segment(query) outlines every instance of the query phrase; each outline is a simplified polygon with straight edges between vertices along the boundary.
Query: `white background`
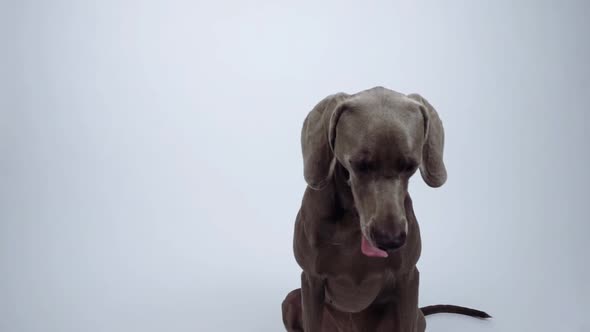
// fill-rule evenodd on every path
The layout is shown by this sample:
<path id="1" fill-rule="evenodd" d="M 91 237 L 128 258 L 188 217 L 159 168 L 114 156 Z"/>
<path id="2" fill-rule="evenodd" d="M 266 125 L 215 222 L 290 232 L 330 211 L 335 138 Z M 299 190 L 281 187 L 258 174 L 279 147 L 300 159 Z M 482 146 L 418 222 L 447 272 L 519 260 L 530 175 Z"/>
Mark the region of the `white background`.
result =
<path id="1" fill-rule="evenodd" d="M 1 5 L 0 126 L 0 332 L 85 331 L 282 331 L 280 304 L 287 292 L 298 287 L 300 271 L 292 256 L 292 229 L 304 188 L 299 136 L 305 114 L 324 96 L 340 91 L 353 93 L 379 84 L 404 93 L 419 92 L 437 108 L 446 128 L 447 185 L 435 190 L 413 177 L 410 188 L 423 235 L 420 305 L 449 303 L 472 306 L 488 311 L 496 318 L 487 322 L 448 314 L 428 317 L 428 331 L 589 331 L 588 196 L 590 61 L 590 6 L 585 1 L 356 1 L 239 2 L 219 1 L 112 1 L 20 1 Z"/>

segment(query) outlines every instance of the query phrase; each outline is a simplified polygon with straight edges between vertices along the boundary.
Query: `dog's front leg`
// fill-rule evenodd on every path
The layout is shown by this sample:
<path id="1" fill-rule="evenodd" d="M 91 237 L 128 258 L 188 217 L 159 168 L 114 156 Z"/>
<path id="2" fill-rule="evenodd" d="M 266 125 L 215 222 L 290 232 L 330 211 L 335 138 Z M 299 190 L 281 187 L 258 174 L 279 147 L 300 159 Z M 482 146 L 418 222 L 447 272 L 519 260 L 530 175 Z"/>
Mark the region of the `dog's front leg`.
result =
<path id="1" fill-rule="evenodd" d="M 419 280 L 419 272 L 417 268 L 415 268 L 400 280 L 399 281 L 398 287 L 399 301 L 396 306 L 398 308 L 396 313 L 399 320 L 400 331 L 407 332 L 425 332 L 425 324 L 424 317 L 418 306 Z"/>
<path id="2" fill-rule="evenodd" d="M 401 276 L 396 280 L 395 301 L 391 302 L 381 314 L 381 318 L 376 328 L 371 330 L 378 332 L 425 332 L 425 322 L 424 317 L 418 306 L 418 296 L 419 276 L 418 269 L 414 270 L 405 275 Z"/>
<path id="3" fill-rule="evenodd" d="M 301 280 L 303 323 L 304 332 L 320 332 L 322 327 L 322 321 L 324 306 L 325 294 L 324 281 L 322 278 L 302 272 Z"/>

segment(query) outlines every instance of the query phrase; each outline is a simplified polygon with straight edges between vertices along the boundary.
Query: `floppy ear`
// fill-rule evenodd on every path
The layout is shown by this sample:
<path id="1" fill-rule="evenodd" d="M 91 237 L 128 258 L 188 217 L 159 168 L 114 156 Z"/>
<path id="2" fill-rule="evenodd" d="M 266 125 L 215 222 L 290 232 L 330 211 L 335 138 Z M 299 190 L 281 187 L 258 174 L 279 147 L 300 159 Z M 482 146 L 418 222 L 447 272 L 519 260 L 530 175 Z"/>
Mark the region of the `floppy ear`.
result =
<path id="1" fill-rule="evenodd" d="M 323 189 L 330 179 L 336 161 L 333 152 L 333 141 L 335 137 L 335 130 L 337 122 L 343 109 L 342 102 L 347 99 L 348 95 L 343 93 L 338 93 L 325 98 L 316 105 L 308 114 L 304 122 L 301 134 L 301 142 L 304 165 L 304 178 L 310 188 L 317 190 Z"/>
<path id="2" fill-rule="evenodd" d="M 423 179 L 430 187 L 440 187 L 446 182 L 447 174 L 443 160 L 444 138 L 444 129 L 441 121 L 435 109 L 428 101 L 418 94 L 410 94 L 408 97 L 420 103 L 422 112 L 425 120 L 425 142 L 423 148 L 423 152 L 422 161 L 420 165 L 420 171 Z"/>

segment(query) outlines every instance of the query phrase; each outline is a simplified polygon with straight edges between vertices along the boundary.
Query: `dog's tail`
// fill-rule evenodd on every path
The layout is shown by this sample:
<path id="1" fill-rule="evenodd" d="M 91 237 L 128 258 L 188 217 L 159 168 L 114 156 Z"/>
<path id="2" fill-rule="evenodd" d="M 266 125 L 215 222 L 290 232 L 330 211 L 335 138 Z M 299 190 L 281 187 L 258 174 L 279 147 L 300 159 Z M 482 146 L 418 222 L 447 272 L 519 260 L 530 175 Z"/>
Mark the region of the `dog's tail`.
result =
<path id="1" fill-rule="evenodd" d="M 478 318 L 484 319 L 491 318 L 491 316 L 485 312 L 478 310 L 470 308 L 453 305 L 431 305 L 433 306 L 428 306 L 420 308 L 424 316 L 440 313 L 451 313 L 465 315 Z"/>

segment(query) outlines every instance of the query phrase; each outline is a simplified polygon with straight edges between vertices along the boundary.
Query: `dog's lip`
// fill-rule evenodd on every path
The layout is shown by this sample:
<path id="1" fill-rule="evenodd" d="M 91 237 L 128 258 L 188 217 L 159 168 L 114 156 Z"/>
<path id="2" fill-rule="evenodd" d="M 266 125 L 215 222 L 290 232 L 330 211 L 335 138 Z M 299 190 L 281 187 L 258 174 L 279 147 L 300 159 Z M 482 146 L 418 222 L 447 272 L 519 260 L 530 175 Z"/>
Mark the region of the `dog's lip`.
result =
<path id="1" fill-rule="evenodd" d="M 361 250 L 363 254 L 369 257 L 379 257 L 384 258 L 388 257 L 388 253 L 387 252 L 372 245 L 370 241 L 363 235 L 361 235 Z"/>

